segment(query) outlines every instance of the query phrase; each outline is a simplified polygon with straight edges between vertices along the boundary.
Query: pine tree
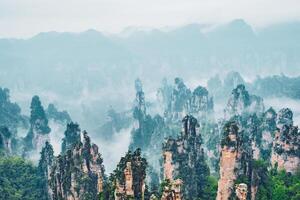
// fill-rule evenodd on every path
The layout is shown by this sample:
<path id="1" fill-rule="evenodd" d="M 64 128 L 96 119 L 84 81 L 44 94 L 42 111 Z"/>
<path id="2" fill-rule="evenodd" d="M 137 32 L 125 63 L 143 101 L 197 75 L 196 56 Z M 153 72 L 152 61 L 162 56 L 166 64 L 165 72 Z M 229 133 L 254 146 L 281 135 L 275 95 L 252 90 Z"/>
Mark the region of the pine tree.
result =
<path id="1" fill-rule="evenodd" d="M 81 132 L 79 125 L 76 123 L 70 122 L 72 123 L 67 124 L 67 128 L 65 132 L 64 133 L 65 137 L 63 138 L 62 147 L 62 153 L 64 153 L 75 144 L 79 142 L 80 142 L 80 130 Z"/>
<path id="2" fill-rule="evenodd" d="M 30 119 L 31 129 L 34 129 L 38 131 L 38 133 L 42 134 L 46 134 L 50 133 L 51 130 L 49 126 L 48 125 L 48 120 L 45 113 L 44 109 L 38 96 L 34 96 L 32 99 L 30 109 L 31 107 L 31 112 Z"/>

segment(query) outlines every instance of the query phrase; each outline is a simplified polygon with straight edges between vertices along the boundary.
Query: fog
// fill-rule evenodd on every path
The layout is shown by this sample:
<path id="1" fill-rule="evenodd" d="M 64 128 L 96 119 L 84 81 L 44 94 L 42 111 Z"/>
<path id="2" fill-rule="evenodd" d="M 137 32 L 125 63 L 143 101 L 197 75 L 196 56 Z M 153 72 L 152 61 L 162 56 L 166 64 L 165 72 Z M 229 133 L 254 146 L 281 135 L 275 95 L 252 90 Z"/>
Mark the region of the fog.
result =
<path id="1" fill-rule="evenodd" d="M 258 27 L 262 27 L 276 23 L 300 19 L 299 5 L 299 1 L 295 0 L 288 0 L 284 1 L 278 0 L 246 0 L 242 1 L 224 0 L 212 0 L 208 1 L 204 0 L 191 0 L 187 1 L 175 0 L 165 0 L 161 1 L 157 0 L 150 1 L 142 0 L 128 0 L 124 1 L 118 0 L 88 0 L 84 1 L 76 0 L 66 0 L 62 1 L 56 0 L 45 0 L 41 1 L 29 0 L 0 0 L 0 25 L 1 29 L 0 33 L 0 37 L 29 37 L 40 32 L 53 31 L 64 31 L 77 32 L 92 28 L 106 32 L 119 32 L 128 27 L 150 27 L 154 28 L 167 27 L 174 27 L 190 23 L 200 23 L 204 24 L 223 23 L 238 18 L 242 18 L 252 25 Z"/>
<path id="2" fill-rule="evenodd" d="M 257 79 L 274 75 L 284 74 L 290 77 L 296 77 L 300 75 L 300 29 L 299 22 L 294 22 L 283 23 L 267 26 L 257 31 L 243 20 L 236 20 L 210 29 L 202 24 L 192 24 L 176 27 L 169 30 L 157 29 L 142 30 L 133 27 L 128 33 L 112 34 L 106 34 L 92 30 L 85 31 L 80 33 L 64 32 L 53 32 L 41 33 L 31 38 L 23 40 L 15 39 L 0 39 L 0 86 L 9 88 L 12 101 L 18 103 L 22 109 L 22 113 L 28 116 L 30 112 L 30 102 L 33 95 L 39 95 L 45 109 L 49 103 L 54 103 L 59 110 L 67 110 L 73 121 L 80 125 L 81 130 L 86 130 L 98 146 L 104 158 L 104 163 L 107 171 L 111 172 L 120 158 L 129 149 L 131 126 L 121 130 L 112 136 L 110 141 L 104 140 L 99 133 L 101 126 L 107 122 L 107 112 L 110 107 L 114 108 L 117 112 L 130 112 L 135 96 L 134 82 L 137 77 L 142 80 L 147 104 L 149 108 L 148 112 L 152 115 L 164 113 L 157 104 L 156 93 L 165 77 L 172 85 L 175 77 L 181 77 L 187 86 L 193 90 L 198 86 L 207 86 L 207 81 L 217 73 L 222 80 L 229 71 L 236 71 L 240 73 L 245 81 L 249 84 Z M 271 106 L 278 110 L 284 107 L 290 107 L 294 112 L 295 125 L 300 124 L 300 98 L 278 97 L 264 98 L 265 108 Z M 60 151 L 65 125 L 50 122 L 51 132 L 51 140 L 57 155 Z M 222 118 L 227 99 L 217 99 L 214 107 L 216 119 Z M 18 134 L 22 136 L 26 135 L 26 130 L 20 130 Z M 227 96 L 233 88 L 229 89 Z"/>

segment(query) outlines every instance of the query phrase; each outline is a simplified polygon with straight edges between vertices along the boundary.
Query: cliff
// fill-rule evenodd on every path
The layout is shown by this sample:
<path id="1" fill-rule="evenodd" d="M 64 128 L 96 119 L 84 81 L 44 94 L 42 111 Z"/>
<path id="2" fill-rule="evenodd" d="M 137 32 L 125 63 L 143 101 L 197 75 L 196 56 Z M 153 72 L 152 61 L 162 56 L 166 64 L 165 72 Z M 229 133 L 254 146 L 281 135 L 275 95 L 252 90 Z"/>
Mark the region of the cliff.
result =
<path id="1" fill-rule="evenodd" d="M 204 152 L 201 146 L 202 142 L 201 136 L 197 129 L 198 129 L 199 125 L 197 121 L 193 116 L 187 115 L 182 120 L 183 129 L 181 133 L 181 136 L 176 139 L 170 138 L 163 144 L 163 153 L 164 157 L 163 170 L 164 179 L 170 182 L 171 185 L 165 188 L 169 190 L 173 189 L 172 193 L 176 194 L 181 198 L 190 199 L 201 198 L 203 194 L 203 190 L 207 182 L 207 178 L 209 175 L 209 169 L 204 159 Z M 182 186 L 182 189 L 178 189 Z M 171 195 L 170 192 L 167 194 Z"/>
<path id="2" fill-rule="evenodd" d="M 82 136 L 84 137 L 83 142 L 77 142 L 69 149 L 64 153 L 55 158 L 51 169 L 49 183 L 51 190 L 52 195 L 52 199 L 82 200 L 85 199 L 94 200 L 98 199 L 103 191 L 103 184 L 104 170 L 103 161 L 101 155 L 98 151 L 98 146 L 94 144 L 91 144 L 90 139 L 85 131 Z"/>
<path id="3" fill-rule="evenodd" d="M 173 89 L 171 91 L 170 86 L 166 85 L 158 91 L 159 96 L 162 100 L 163 104 L 168 106 L 164 106 L 164 110 L 167 121 L 174 123 L 178 123 L 186 114 L 193 115 L 201 123 L 211 119 L 211 116 L 213 112 L 213 99 L 209 94 L 207 89 L 201 86 L 199 86 L 193 91 L 186 86 L 181 78 L 175 78 Z"/>
<path id="4" fill-rule="evenodd" d="M 240 132 L 238 125 L 235 121 L 230 121 L 225 124 L 223 131 L 223 137 L 221 143 L 220 168 L 220 178 L 218 182 L 217 200 L 227 200 L 237 195 L 235 189 L 236 184 L 241 183 L 244 181 L 251 183 L 251 178 L 252 170 L 251 172 L 252 154 L 251 143 L 248 139 L 244 139 L 243 132 Z M 250 189 L 247 190 L 250 191 Z"/>
<path id="5" fill-rule="evenodd" d="M 53 164 L 54 158 L 54 151 L 52 145 L 48 142 L 46 142 L 40 154 L 42 154 L 41 155 L 38 166 L 39 173 L 42 179 L 42 185 L 41 187 L 44 194 L 42 195 L 48 198 L 46 199 L 52 199 L 52 190 L 49 184 L 48 180 L 50 180 L 51 176 L 51 168 Z"/>
<path id="6" fill-rule="evenodd" d="M 51 130 L 49 126 L 48 125 L 48 120 L 46 116 L 46 114 L 40 100 L 38 96 L 34 96 L 32 99 L 30 109 L 31 107 L 30 122 L 30 127 L 29 131 L 27 135 L 24 139 L 24 150 L 23 155 L 26 157 L 30 157 L 35 152 L 41 152 L 42 149 L 46 142 L 51 140 L 50 139 L 49 134 Z"/>
<path id="7" fill-rule="evenodd" d="M 278 114 L 277 121 L 278 131 L 276 132 L 273 144 L 271 162 L 273 167 L 277 167 L 280 170 L 285 169 L 287 172 L 294 173 L 300 168 L 300 134 L 297 126 L 293 126 L 293 114 L 291 110 L 287 108 L 280 110 Z"/>
<path id="8" fill-rule="evenodd" d="M 263 99 L 260 97 L 254 95 L 250 95 L 243 84 L 239 84 L 236 88 L 232 90 L 232 92 L 225 109 L 225 119 L 228 120 L 233 116 L 238 115 L 242 115 L 246 113 L 255 113 L 259 114 L 264 112 L 264 108 Z"/>
<path id="9" fill-rule="evenodd" d="M 145 198 L 145 190 L 146 186 L 145 185 L 146 171 L 147 163 L 146 159 L 141 156 L 141 150 L 138 149 L 132 153 L 130 150 L 124 157 L 122 157 L 113 175 L 112 174 L 113 183 L 115 186 L 114 196 L 115 200 L 131 199 L 142 200 Z"/>
<path id="10" fill-rule="evenodd" d="M 8 129 L 7 127 L 0 127 L 0 156 L 3 152 L 4 155 L 8 155 L 12 153 L 12 144 L 11 142 L 12 138 L 12 134 Z"/>

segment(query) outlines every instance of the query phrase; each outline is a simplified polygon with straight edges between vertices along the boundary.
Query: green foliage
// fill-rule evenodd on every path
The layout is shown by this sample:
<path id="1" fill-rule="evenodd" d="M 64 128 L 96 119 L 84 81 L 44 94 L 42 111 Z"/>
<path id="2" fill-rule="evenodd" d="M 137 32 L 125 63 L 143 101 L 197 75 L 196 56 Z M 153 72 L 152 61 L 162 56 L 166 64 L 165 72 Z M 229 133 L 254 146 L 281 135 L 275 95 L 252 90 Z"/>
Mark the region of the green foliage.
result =
<path id="1" fill-rule="evenodd" d="M 125 182 L 125 175 L 124 171 L 127 167 L 127 163 L 131 163 L 130 164 L 132 170 L 133 186 L 134 195 L 135 199 L 139 200 L 142 199 L 142 186 L 145 180 L 146 176 L 146 169 L 148 165 L 146 159 L 141 156 L 141 149 L 137 148 L 134 152 L 128 151 L 124 157 L 122 157 L 119 163 L 113 173 L 110 177 L 110 182 L 114 184 L 117 182 L 124 186 Z"/>
<path id="2" fill-rule="evenodd" d="M 18 125 L 24 125 L 22 126 L 26 127 L 26 122 L 24 118 L 21 114 L 21 110 L 19 106 L 15 103 L 13 103 L 10 101 L 9 90 L 6 88 L 1 88 L 0 86 L 0 126 L 7 127 L 12 133 L 16 133 L 16 128 L 17 130 Z"/>
<path id="3" fill-rule="evenodd" d="M 83 189 L 84 193 L 80 194 L 80 199 L 85 200 L 95 200 L 97 199 L 97 195 L 94 194 L 97 194 L 97 177 L 92 174 L 87 174 L 89 175 L 84 174 L 78 181 L 78 185 Z"/>
<path id="4" fill-rule="evenodd" d="M 0 199 L 19 200 L 32 200 L 40 199 L 42 200 L 47 198 L 42 194 L 42 189 L 40 186 L 41 179 L 38 175 L 38 171 L 36 167 L 35 167 L 30 163 L 20 158 L 16 157 L 6 157 L 4 158 L 0 158 Z"/>
<path id="5" fill-rule="evenodd" d="M 7 127 L 1 126 L 0 127 L 0 148 L 1 152 L 3 150 L 5 150 L 5 141 L 10 138 L 11 138 L 12 135 L 10 131 L 9 131 Z"/>
<path id="6" fill-rule="evenodd" d="M 64 153 L 69 149 L 75 144 L 80 142 L 80 131 L 81 131 L 78 124 L 76 123 L 70 122 L 72 123 L 67 124 L 67 128 L 65 132 L 64 133 L 65 137 L 63 138 L 62 147 L 62 152 Z"/>
<path id="7" fill-rule="evenodd" d="M 237 138 L 238 136 L 238 127 L 236 122 L 234 121 L 229 121 L 224 125 L 223 130 L 221 143 L 221 147 L 227 146 L 230 147 L 234 147 L 238 144 L 237 143 L 236 141 L 231 141 L 229 137 L 229 134 L 236 134 Z"/>
<path id="8" fill-rule="evenodd" d="M 218 182 L 216 178 L 212 176 L 209 176 L 207 182 L 203 191 L 203 194 L 201 198 L 198 199 L 200 200 L 214 200 L 216 199 L 218 184 Z"/>
<path id="9" fill-rule="evenodd" d="M 48 174 L 50 174 L 50 170 L 48 170 L 51 165 L 52 167 L 52 164 L 54 160 L 54 151 L 52 145 L 47 141 L 40 154 L 42 154 L 41 155 L 38 166 L 38 172 L 41 178 L 41 182 L 40 186 L 42 189 L 43 196 L 48 196 Z"/>
<path id="10" fill-rule="evenodd" d="M 112 174 L 111 173 L 109 177 L 104 176 L 103 190 L 104 191 L 99 194 L 99 200 L 114 200 L 115 191 L 116 187 L 115 180 L 116 182 L 115 177 L 115 176 L 116 175 Z"/>
<path id="11" fill-rule="evenodd" d="M 155 120 L 155 119 L 150 116 L 151 115 L 146 115 L 144 118 L 146 119 L 141 118 L 141 119 L 139 122 L 139 128 L 135 129 L 132 130 L 132 141 L 129 148 L 132 150 L 138 148 L 143 149 L 141 150 L 146 150 L 149 146 L 151 140 L 151 136 L 152 136 L 155 129 L 158 125 Z"/>
<path id="12" fill-rule="evenodd" d="M 45 113 L 44 109 L 38 96 L 33 96 L 30 107 L 31 109 L 30 121 L 32 128 L 34 128 L 40 131 L 40 133 L 44 134 L 48 134 L 51 130 L 49 126 L 48 125 L 48 120 Z"/>
<path id="13" fill-rule="evenodd" d="M 170 180 L 168 179 L 166 179 L 162 181 L 159 186 L 159 196 L 161 197 L 166 187 L 170 188 L 171 186 Z"/>
<path id="14" fill-rule="evenodd" d="M 277 172 L 276 170 L 272 170 L 268 173 L 268 177 L 262 177 L 261 180 L 265 182 L 260 184 L 258 190 L 257 197 L 256 199 L 262 200 L 266 200 L 270 199 L 275 200 L 299 200 L 300 198 L 300 171 L 293 175 L 284 171 L 281 171 Z"/>

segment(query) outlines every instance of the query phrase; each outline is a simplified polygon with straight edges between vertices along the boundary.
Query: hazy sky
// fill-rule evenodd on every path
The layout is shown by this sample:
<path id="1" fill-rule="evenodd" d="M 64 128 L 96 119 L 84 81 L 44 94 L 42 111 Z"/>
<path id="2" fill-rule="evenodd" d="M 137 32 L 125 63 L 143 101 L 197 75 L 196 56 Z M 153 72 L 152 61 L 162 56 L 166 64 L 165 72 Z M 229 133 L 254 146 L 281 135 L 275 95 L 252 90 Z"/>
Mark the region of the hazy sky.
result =
<path id="1" fill-rule="evenodd" d="M 31 36 L 40 32 L 51 31 L 68 31 L 77 32 L 92 28 L 100 31 L 113 32 L 117 32 L 129 26 L 155 27 L 174 26 L 183 25 L 189 23 L 223 23 L 238 18 L 242 18 L 255 27 L 261 27 L 269 24 L 293 20 L 300 20 L 300 0 L 0 0 L 0 37 L 26 37 Z"/>

